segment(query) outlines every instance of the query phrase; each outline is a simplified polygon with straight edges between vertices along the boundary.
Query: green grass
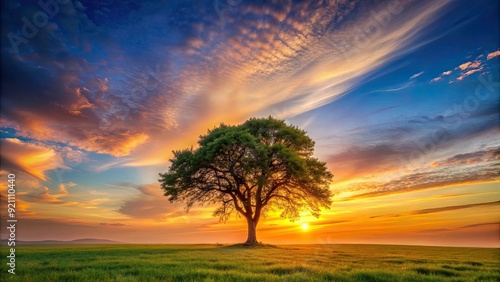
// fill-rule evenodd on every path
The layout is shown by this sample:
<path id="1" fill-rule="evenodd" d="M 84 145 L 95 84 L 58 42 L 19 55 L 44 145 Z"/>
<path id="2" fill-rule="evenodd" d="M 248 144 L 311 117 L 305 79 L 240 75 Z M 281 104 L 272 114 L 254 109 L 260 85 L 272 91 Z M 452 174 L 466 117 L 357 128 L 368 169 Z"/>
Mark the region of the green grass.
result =
<path id="1" fill-rule="evenodd" d="M 16 251 L 16 275 L 7 274 L 8 267 L 6 263 L 7 247 L 1 247 L 2 266 L 1 281 L 361 281 L 500 281 L 500 249 L 494 249 L 408 246 L 373 245 L 313 245 L 271 246 L 260 248 L 246 248 L 238 246 L 192 245 L 45 245 L 43 246 L 17 246 Z"/>

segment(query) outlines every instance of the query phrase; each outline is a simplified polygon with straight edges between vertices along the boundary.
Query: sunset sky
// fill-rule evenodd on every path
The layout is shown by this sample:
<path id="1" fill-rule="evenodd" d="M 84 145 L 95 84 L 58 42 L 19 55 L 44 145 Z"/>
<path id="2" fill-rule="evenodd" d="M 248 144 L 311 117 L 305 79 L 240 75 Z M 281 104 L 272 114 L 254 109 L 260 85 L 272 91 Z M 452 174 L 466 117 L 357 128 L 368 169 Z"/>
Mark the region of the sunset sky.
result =
<path id="1" fill-rule="evenodd" d="M 198 137 L 220 123 L 238 124 L 252 117 L 274 116 L 305 130 L 316 143 L 315 156 L 326 163 L 335 178 L 330 188 L 336 193 L 330 210 L 324 210 L 318 219 L 305 214 L 296 223 L 279 217 L 279 213 L 268 215 L 257 227 L 258 240 L 267 243 L 313 243 L 317 244 L 364 243 L 477 246 L 500 246 L 500 114 L 499 80 L 500 40 L 499 1 L 365 1 L 261 1 L 233 0 L 187 1 L 48 1 L 20 1 L 2 0 L 1 59 L 1 132 L 2 226 L 6 219 L 7 174 L 16 173 L 18 240 L 70 240 L 82 238 L 100 238 L 132 243 L 234 243 L 246 240 L 246 220 L 233 216 L 226 224 L 211 216 L 216 206 L 196 206 L 186 214 L 183 203 L 169 203 L 158 184 L 158 173 L 168 171 L 171 151 L 196 146 Z M 1 239 L 7 238 L 6 229 L 2 228 Z"/>

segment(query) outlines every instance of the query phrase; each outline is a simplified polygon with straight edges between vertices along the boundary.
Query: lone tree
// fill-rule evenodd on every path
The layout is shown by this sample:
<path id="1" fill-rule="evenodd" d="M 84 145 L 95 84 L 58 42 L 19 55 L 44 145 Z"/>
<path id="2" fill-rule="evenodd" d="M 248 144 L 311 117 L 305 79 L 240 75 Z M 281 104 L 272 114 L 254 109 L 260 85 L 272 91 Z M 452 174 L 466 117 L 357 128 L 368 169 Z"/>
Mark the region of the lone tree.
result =
<path id="1" fill-rule="evenodd" d="M 209 131 L 207 135 L 200 137 L 198 148 L 175 151 L 168 173 L 160 173 L 159 182 L 170 202 L 182 201 L 187 203 L 187 212 L 194 203 L 221 203 L 213 214 L 225 222 L 233 212 L 237 212 L 246 219 L 248 226 L 248 237 L 245 244 L 257 244 L 256 228 L 260 218 L 267 211 L 281 211 L 281 217 L 297 220 L 301 212 L 308 211 L 318 218 L 321 207 L 330 208 L 332 194 L 328 187 L 333 176 L 327 169 L 324 163 L 313 157 L 314 141 L 306 135 L 306 132 L 294 126 L 289 126 L 284 121 L 271 118 L 253 118 L 237 126 L 224 125 Z"/>

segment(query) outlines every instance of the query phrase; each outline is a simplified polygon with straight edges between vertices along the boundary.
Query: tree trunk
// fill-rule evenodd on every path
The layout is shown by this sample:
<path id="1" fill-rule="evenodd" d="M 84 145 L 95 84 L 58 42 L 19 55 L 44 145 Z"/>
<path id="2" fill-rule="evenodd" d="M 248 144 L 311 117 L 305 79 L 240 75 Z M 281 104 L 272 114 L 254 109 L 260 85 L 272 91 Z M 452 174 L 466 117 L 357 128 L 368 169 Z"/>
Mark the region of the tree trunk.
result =
<path id="1" fill-rule="evenodd" d="M 256 229 L 256 222 L 251 218 L 247 218 L 248 230 L 248 234 L 247 241 L 244 243 L 249 245 L 253 244 L 257 244 Z"/>

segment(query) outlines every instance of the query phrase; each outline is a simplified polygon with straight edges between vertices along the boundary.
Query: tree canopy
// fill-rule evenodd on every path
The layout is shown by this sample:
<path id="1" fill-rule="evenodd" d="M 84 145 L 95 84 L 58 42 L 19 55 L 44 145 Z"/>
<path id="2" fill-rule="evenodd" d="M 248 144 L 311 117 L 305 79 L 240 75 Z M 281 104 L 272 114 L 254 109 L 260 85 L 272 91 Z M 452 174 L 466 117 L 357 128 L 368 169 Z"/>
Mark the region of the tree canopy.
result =
<path id="1" fill-rule="evenodd" d="M 326 164 L 313 157 L 314 141 L 302 130 L 295 126 L 287 125 L 284 121 L 270 117 L 266 118 L 252 118 L 242 124 L 234 126 L 222 124 L 200 137 L 198 148 L 175 151 L 168 171 L 160 174 L 159 182 L 170 202 L 179 201 L 185 202 L 187 210 L 196 203 L 221 204 L 213 213 L 225 222 L 234 212 L 246 218 L 248 226 L 247 244 L 257 243 L 256 228 L 260 218 L 268 211 L 280 211 L 282 217 L 297 220 L 302 212 L 307 211 L 318 218 L 321 208 L 330 208 L 332 193 L 329 188 L 333 175 L 326 169 Z"/>

